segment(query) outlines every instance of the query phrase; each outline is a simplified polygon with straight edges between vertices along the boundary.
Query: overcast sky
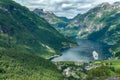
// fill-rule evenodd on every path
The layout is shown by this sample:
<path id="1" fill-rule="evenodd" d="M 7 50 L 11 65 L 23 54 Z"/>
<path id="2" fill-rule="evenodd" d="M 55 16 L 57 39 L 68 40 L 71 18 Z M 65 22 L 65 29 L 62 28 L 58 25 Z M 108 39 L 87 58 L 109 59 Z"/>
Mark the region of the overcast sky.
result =
<path id="1" fill-rule="evenodd" d="M 75 16 L 79 13 L 84 13 L 90 9 L 91 8 L 101 3 L 106 2 L 112 3 L 118 1 L 120 1 L 120 0 L 13 0 L 27 7 L 31 10 L 35 9 L 36 8 L 44 9 L 48 11 L 50 11 L 54 13 L 58 16 L 64 16 L 70 18 L 74 17 Z"/>

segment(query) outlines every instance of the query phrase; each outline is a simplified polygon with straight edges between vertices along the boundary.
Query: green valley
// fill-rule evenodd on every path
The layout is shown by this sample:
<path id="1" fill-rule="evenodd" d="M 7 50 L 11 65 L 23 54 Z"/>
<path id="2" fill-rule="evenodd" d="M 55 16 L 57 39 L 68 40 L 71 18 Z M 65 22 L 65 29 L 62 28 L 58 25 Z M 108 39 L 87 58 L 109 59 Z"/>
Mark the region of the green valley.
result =
<path id="1" fill-rule="evenodd" d="M 61 0 L 0 0 L 0 80 L 120 80 L 120 2 L 110 1 L 110 3 L 102 1 L 93 2 L 89 0 L 72 0 L 74 1 L 68 0 L 65 1 Z M 75 13 L 77 15 L 71 19 L 70 19 Z M 87 8 L 91 6 L 93 8 Z M 82 10 L 87 10 L 85 11 Z"/>

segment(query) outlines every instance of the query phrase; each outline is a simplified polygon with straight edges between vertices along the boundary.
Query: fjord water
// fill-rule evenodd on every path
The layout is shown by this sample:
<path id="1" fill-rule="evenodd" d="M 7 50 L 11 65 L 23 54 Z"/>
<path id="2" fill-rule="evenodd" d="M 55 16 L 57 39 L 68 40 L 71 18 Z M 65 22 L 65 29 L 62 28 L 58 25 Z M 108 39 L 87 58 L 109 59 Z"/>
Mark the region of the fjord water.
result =
<path id="1" fill-rule="evenodd" d="M 63 55 L 58 57 L 57 57 L 51 60 L 54 61 L 78 61 L 87 62 L 97 60 L 102 60 L 107 59 L 111 57 L 111 53 L 109 51 L 109 46 L 100 42 L 98 42 L 87 40 L 79 40 L 77 41 L 78 43 L 80 45 L 74 48 L 71 48 L 66 50 L 61 53 Z"/>

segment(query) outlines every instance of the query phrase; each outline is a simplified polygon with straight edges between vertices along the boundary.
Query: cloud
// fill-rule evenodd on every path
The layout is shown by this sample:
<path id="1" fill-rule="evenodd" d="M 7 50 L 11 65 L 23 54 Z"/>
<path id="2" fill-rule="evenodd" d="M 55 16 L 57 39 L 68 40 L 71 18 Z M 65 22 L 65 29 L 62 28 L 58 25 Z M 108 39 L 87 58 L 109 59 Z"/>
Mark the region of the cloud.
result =
<path id="1" fill-rule="evenodd" d="M 91 8 L 92 8 L 97 5 L 104 2 L 108 2 L 112 3 L 116 1 L 120 1 L 120 0 L 13 0 L 21 4 L 22 5 L 26 6 L 27 7 L 31 10 L 35 9 L 36 8 L 40 8 L 44 9 L 48 11 L 50 11 L 54 13 L 58 16 L 64 16 L 70 18 L 71 18 L 78 14 L 79 13 L 84 13 L 90 9 Z"/>

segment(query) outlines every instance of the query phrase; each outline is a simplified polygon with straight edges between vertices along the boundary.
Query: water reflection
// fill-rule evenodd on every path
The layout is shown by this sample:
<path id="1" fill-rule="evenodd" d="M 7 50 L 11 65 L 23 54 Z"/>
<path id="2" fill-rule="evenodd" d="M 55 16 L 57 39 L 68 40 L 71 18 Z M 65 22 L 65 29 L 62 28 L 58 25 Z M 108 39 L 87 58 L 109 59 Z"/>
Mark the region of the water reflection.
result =
<path id="1" fill-rule="evenodd" d="M 108 59 L 111 55 L 108 50 L 109 46 L 108 46 L 104 44 L 99 42 L 95 42 L 87 40 L 78 40 L 78 42 L 79 46 L 74 48 L 69 49 L 63 52 L 62 51 L 62 56 L 60 56 L 56 58 L 52 59 L 52 61 L 80 61 L 85 62 L 89 61 L 98 60 Z"/>

